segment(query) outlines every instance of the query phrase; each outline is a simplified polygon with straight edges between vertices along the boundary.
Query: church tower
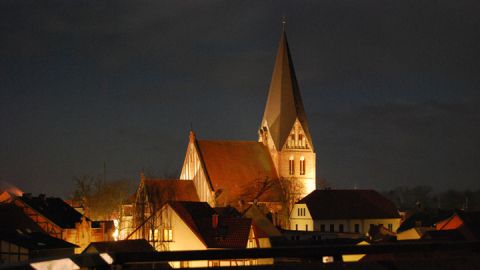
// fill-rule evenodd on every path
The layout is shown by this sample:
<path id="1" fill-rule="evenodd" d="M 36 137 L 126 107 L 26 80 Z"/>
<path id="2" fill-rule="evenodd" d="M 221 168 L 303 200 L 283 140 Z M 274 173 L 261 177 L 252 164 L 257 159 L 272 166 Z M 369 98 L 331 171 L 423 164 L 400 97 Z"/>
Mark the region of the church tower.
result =
<path id="1" fill-rule="evenodd" d="M 297 81 L 293 64 L 288 45 L 285 29 L 282 32 L 277 53 L 265 109 L 259 132 L 259 141 L 268 147 L 270 153 L 278 174 L 280 178 L 292 180 L 300 187 L 299 193 L 303 197 L 313 191 L 316 187 L 315 183 L 316 175 L 316 159 L 312 139 L 310 134 L 302 100 Z"/>

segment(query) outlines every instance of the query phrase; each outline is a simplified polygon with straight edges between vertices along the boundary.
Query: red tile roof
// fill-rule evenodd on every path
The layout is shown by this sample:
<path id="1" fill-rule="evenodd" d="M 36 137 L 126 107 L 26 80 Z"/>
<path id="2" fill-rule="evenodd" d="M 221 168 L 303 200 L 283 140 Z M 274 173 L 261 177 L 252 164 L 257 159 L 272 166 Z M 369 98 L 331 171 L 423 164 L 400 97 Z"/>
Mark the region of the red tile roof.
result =
<path id="1" fill-rule="evenodd" d="M 308 209 L 313 219 L 362 219 L 385 218 L 400 218 L 396 207 L 393 202 L 392 202 L 374 190 L 315 190 L 297 203 L 306 203 L 308 208 Z"/>
<path id="2" fill-rule="evenodd" d="M 227 204 L 236 205 L 240 199 L 246 202 L 253 201 L 257 196 L 262 185 L 266 179 L 271 180 L 277 180 L 278 178 L 274 165 L 267 148 L 261 143 L 253 141 L 219 141 L 197 140 L 197 146 L 207 174 L 211 182 L 213 188 L 216 192 L 220 191 L 221 193 L 217 200 L 218 205 Z M 277 181 L 269 181 L 274 185 L 256 199 L 263 202 L 275 202 L 280 201 L 280 187 Z"/>
<path id="3" fill-rule="evenodd" d="M 218 224 L 215 229 L 212 225 L 212 216 L 218 213 L 205 202 L 187 202 L 177 201 L 169 203 L 172 208 L 201 240 L 205 244 L 207 248 L 246 248 L 250 230 L 252 223 L 251 219 L 218 216 Z"/>
<path id="4" fill-rule="evenodd" d="M 199 201 L 199 200 L 193 181 L 189 180 L 176 180 L 154 179 L 146 179 L 144 181 L 145 187 L 149 202 L 153 204 L 159 208 L 164 205 L 168 201 Z"/>

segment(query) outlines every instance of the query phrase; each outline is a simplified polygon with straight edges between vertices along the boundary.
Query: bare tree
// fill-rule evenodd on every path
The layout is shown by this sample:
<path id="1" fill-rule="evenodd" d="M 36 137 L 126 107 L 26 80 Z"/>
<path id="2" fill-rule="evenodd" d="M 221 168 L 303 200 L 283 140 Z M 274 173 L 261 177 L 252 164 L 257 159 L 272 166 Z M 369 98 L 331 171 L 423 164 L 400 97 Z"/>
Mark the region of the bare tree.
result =
<path id="1" fill-rule="evenodd" d="M 103 177 L 94 177 L 86 175 L 78 177 L 74 177 L 75 187 L 72 198 L 75 201 L 80 202 L 86 211 L 88 217 L 94 220 L 107 220 L 115 218 L 118 218 L 118 212 L 123 201 L 128 196 L 130 189 L 130 183 L 126 180 L 122 180 L 104 181 Z"/>

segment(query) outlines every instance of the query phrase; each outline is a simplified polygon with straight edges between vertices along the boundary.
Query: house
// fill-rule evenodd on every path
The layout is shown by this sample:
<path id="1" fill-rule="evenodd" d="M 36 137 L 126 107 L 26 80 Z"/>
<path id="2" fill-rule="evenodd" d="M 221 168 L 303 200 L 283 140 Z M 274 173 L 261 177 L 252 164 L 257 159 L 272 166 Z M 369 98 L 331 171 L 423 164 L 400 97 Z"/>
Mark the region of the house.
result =
<path id="1" fill-rule="evenodd" d="M 418 209 L 411 213 L 406 218 L 401 224 L 397 231 L 397 240 L 417 240 L 422 238 L 427 232 L 435 230 L 435 223 L 446 219 L 451 216 L 454 212 L 449 210 L 433 209 Z"/>
<path id="2" fill-rule="evenodd" d="M 133 224 L 133 231 L 124 239 L 146 239 L 152 246 L 156 246 L 155 239 L 153 235 L 153 231 L 156 224 L 157 212 L 169 201 L 175 201 L 179 200 L 184 201 L 199 201 L 195 187 L 192 181 L 191 181 L 151 178 L 147 178 L 143 173 L 140 174 L 141 180 L 138 189 L 137 189 L 135 201 L 133 205 L 133 216 L 132 220 Z"/>
<path id="3" fill-rule="evenodd" d="M 60 239 L 55 238 L 44 233 L 41 228 L 20 209 L 16 206 L 12 204 L 0 204 L 0 220 L 3 220 L 0 224 L 0 265 L 3 263 L 12 263 L 24 261 L 34 258 L 53 256 L 64 256 L 73 255 L 76 245 L 67 242 Z"/>
<path id="4" fill-rule="evenodd" d="M 290 229 L 302 231 L 317 231 L 321 232 L 351 234 L 356 237 L 359 235 L 364 235 L 368 233 L 370 228 L 376 225 L 382 225 L 390 231 L 395 232 L 399 226 L 400 218 L 397 210 L 394 204 L 389 200 L 377 192 L 372 190 L 315 190 L 304 198 L 296 203 L 293 208 L 290 217 Z"/>
<path id="5" fill-rule="evenodd" d="M 257 235 L 261 238 L 266 238 L 265 234 L 255 226 L 251 219 L 238 217 L 227 215 L 221 215 L 206 202 L 178 201 L 173 201 L 165 203 L 161 210 L 156 213 L 155 223 L 150 230 L 149 241 L 157 251 L 205 250 L 208 249 L 240 249 L 260 247 L 268 247 L 269 242 L 263 240 L 258 242 Z M 173 267 L 204 267 L 217 266 L 250 265 L 269 262 L 272 261 L 268 259 L 262 260 L 256 260 L 243 259 L 239 260 L 225 260 L 170 262 Z M 220 213 L 225 213 L 224 209 L 220 209 Z"/>
<path id="6" fill-rule="evenodd" d="M 273 216 L 275 225 L 288 226 L 288 216 L 286 203 L 290 203 L 308 194 L 315 189 L 316 173 L 316 161 L 312 138 L 310 132 L 289 48 L 285 31 L 282 31 L 274 66 L 264 113 L 258 131 L 258 141 L 210 140 L 198 139 L 195 133 L 191 131 L 183 165 L 181 170 L 180 179 L 193 181 L 200 201 L 209 203 L 212 207 L 230 205 L 242 211 L 253 203 L 263 204 Z M 290 181 L 289 187 L 296 187 L 287 189 L 280 181 Z"/>
<path id="7" fill-rule="evenodd" d="M 256 240 L 259 242 L 257 246 L 264 247 L 268 247 L 272 246 L 271 239 L 283 238 L 283 236 L 279 229 L 265 216 L 263 211 L 255 204 L 253 204 L 243 213 L 242 217 L 252 219 L 255 226 L 254 225 Z"/>
<path id="8" fill-rule="evenodd" d="M 133 214 L 134 216 L 134 205 L 136 198 L 136 193 L 134 193 L 122 202 L 119 213 L 118 224 L 118 231 L 117 240 L 124 240 L 132 233 L 135 228 L 134 227 Z"/>
<path id="9" fill-rule="evenodd" d="M 444 220 L 437 223 L 436 228 L 437 231 L 451 230 L 455 230 L 459 231 L 464 238 L 469 241 L 480 241 L 480 211 L 474 211 L 470 212 L 464 211 L 458 211 L 450 217 Z"/>
<path id="10" fill-rule="evenodd" d="M 112 221 L 92 221 L 77 211 L 60 198 L 52 197 L 47 197 L 41 193 L 37 198 L 28 193 L 24 193 L 23 195 L 14 199 L 13 204 L 18 207 L 46 233 L 53 237 L 67 241 L 78 246 L 74 252 L 80 253 L 91 241 L 104 241 L 113 240 L 113 235 L 114 227 Z"/>

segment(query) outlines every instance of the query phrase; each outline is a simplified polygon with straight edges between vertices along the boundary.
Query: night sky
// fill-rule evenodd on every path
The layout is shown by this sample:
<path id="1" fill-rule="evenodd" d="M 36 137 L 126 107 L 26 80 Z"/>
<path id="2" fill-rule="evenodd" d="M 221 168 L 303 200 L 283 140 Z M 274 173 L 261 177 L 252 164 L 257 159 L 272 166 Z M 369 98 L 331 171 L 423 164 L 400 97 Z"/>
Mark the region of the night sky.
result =
<path id="1" fill-rule="evenodd" d="M 317 156 L 317 174 L 336 188 L 371 188 L 382 190 L 402 185 L 430 185 L 436 189 L 480 189 L 480 1 L 474 0 L 320 1 L 158 1 L 134 0 L 96 1 L 92 0 L 58 1 L 0 0 L 0 180 L 17 186 L 27 192 L 66 196 L 71 193 L 74 176 L 101 174 L 106 161 L 108 179 L 126 178 L 137 183 L 142 167 L 150 175 L 164 176 L 179 175 L 188 140 L 188 134 L 191 124 L 199 139 L 257 140 L 257 132 L 263 112 L 281 28 L 281 16 L 287 16 L 287 34 Z"/>

